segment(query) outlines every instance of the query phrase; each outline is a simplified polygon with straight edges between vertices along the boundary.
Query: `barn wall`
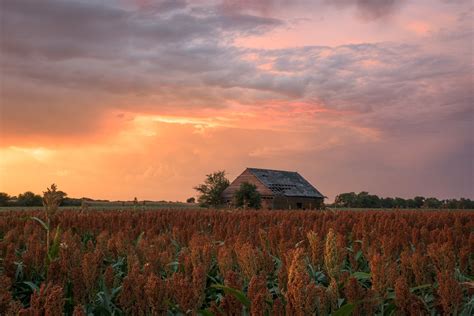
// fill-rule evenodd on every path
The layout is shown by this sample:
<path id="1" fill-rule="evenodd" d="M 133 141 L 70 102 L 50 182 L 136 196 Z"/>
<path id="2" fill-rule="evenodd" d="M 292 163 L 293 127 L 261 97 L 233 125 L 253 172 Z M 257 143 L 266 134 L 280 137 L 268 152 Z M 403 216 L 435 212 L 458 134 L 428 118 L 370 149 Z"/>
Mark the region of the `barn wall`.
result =
<path id="1" fill-rule="evenodd" d="M 275 210 L 285 210 L 289 209 L 293 210 L 302 209 L 306 210 L 317 209 L 321 208 L 323 204 L 323 198 L 315 198 L 295 197 L 291 197 L 277 196 L 274 198 L 273 205 Z"/>
<path id="2" fill-rule="evenodd" d="M 265 210 L 269 210 L 273 209 L 273 197 L 271 196 L 262 196 L 261 199 L 261 208 Z"/>
<path id="3" fill-rule="evenodd" d="M 235 193 L 240 187 L 241 183 L 247 182 L 256 185 L 258 191 L 262 197 L 267 196 L 271 196 L 274 194 L 249 171 L 245 170 L 242 174 L 235 179 L 223 193 L 224 202 L 232 201 Z M 262 198 L 262 203 L 264 200 Z"/>

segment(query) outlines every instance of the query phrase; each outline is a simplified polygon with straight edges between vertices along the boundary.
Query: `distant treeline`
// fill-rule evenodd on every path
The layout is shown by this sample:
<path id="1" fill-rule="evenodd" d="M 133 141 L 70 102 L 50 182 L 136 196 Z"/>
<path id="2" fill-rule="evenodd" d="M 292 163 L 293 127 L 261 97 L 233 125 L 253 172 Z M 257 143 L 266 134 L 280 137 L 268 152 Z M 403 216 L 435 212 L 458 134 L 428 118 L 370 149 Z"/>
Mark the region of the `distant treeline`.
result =
<path id="1" fill-rule="evenodd" d="M 30 191 L 28 191 L 15 196 L 11 196 L 4 192 L 0 192 L 0 206 L 43 206 L 43 200 L 42 196 L 34 193 Z M 104 200 L 96 201 L 92 199 L 86 198 L 68 198 L 66 192 L 58 191 L 63 197 L 61 201 L 61 206 L 81 206 L 83 200 L 93 202 L 109 202 Z"/>
<path id="2" fill-rule="evenodd" d="M 81 198 L 75 198 L 67 197 L 66 193 L 62 191 L 58 191 L 62 196 L 60 206 L 75 207 L 86 205 L 94 206 L 106 204 L 111 204 L 121 206 L 126 206 L 139 204 L 143 205 L 161 203 L 179 203 L 177 200 L 176 202 L 170 201 L 156 201 L 144 200 L 138 201 L 136 197 L 133 201 L 113 201 L 100 199 L 100 200 L 93 199 L 85 197 Z M 11 196 L 4 192 L 0 192 L 0 207 L 10 206 L 15 207 L 43 206 L 43 197 L 30 191 L 28 191 L 16 196 Z"/>
<path id="3" fill-rule="evenodd" d="M 333 204 L 326 205 L 332 207 L 357 208 L 400 208 L 415 209 L 419 208 L 438 209 L 474 209 L 474 201 L 466 198 L 454 199 L 446 199 L 442 200 L 432 197 L 427 197 L 417 196 L 410 199 L 406 199 L 398 197 L 393 198 L 389 197 L 381 197 L 364 192 L 356 193 L 350 192 L 337 195 Z M 19 207 L 36 206 L 42 206 L 42 196 L 29 191 L 15 196 L 11 196 L 0 191 L 0 206 L 15 206 Z M 107 203 L 111 203 L 127 205 L 138 204 L 155 203 L 151 201 L 122 201 L 96 200 L 88 198 L 69 198 L 65 192 L 58 191 L 64 195 L 60 205 L 63 206 L 81 206 L 85 202 L 86 204 Z M 158 201 L 162 203 L 167 201 Z"/>
<path id="4" fill-rule="evenodd" d="M 414 209 L 418 208 L 441 209 L 441 208 L 448 209 L 474 209 L 474 201 L 465 198 L 455 199 L 446 199 L 442 200 L 432 197 L 425 198 L 427 197 L 418 196 L 408 199 L 397 197 L 393 198 L 389 197 L 381 197 L 364 192 L 356 193 L 351 192 L 347 193 L 344 193 L 337 195 L 333 204 L 328 206 L 354 208 L 403 208 Z"/>

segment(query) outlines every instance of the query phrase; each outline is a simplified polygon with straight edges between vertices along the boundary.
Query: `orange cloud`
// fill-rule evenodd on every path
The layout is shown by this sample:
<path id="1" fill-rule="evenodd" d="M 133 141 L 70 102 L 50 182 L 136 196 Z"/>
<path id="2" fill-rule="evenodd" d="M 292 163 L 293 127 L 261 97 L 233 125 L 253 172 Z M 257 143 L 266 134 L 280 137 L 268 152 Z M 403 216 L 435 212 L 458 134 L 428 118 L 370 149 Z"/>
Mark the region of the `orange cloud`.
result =
<path id="1" fill-rule="evenodd" d="M 72 196 L 89 196 L 113 199 L 138 197 L 149 199 L 184 199 L 194 194 L 192 187 L 201 181 L 204 174 L 216 169 L 225 169 L 234 174 L 248 165 L 294 168 L 294 163 L 287 160 L 290 155 L 303 155 L 308 152 L 315 152 L 354 141 L 369 142 L 375 141 L 365 129 L 360 129 L 342 120 L 337 111 L 314 107 L 301 102 L 279 104 L 276 100 L 272 106 L 260 107 L 256 106 L 232 107 L 215 111 L 213 116 L 208 109 L 191 116 L 124 113 L 123 118 L 127 121 L 107 137 L 78 145 L 67 144 L 51 147 L 39 147 L 11 146 L 0 149 L 0 168 L 3 178 L 0 184 L 0 190 L 15 194 L 27 189 L 38 192 L 50 183 L 55 182 Z M 323 138 L 323 142 L 316 141 L 316 137 Z"/>

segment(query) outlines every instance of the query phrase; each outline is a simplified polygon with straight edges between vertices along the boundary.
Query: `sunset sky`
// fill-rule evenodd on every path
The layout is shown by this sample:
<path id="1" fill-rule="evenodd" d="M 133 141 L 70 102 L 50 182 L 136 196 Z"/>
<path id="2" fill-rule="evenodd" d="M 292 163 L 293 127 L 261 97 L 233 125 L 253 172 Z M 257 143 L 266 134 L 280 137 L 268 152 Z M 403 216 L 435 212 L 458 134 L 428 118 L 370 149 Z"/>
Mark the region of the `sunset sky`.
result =
<path id="1" fill-rule="evenodd" d="M 285 0 L 246 1 L 58 0 L 2 0 L 0 8 L 1 29 L 0 82 L 0 191 L 14 195 L 29 190 L 39 193 L 53 182 L 70 196 L 115 199 L 183 200 L 195 194 L 193 187 L 201 182 L 207 173 L 225 168 L 231 180 L 247 167 L 255 167 L 298 171 L 332 201 L 336 194 L 349 191 L 365 191 L 384 196 L 412 197 L 418 195 L 446 198 L 474 197 L 474 157 L 473 6 L 470 0 Z"/>

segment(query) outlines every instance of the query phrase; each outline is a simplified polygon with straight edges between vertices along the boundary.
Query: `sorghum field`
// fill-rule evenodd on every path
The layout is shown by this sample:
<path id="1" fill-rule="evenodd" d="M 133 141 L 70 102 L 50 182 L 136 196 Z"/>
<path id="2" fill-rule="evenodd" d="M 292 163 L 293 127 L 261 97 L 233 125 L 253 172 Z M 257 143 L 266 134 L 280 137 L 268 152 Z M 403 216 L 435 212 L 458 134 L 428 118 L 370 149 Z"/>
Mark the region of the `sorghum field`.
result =
<path id="1" fill-rule="evenodd" d="M 0 212 L 0 315 L 7 315 L 172 315 L 190 314 L 215 315 L 405 315 L 472 315 L 474 310 L 473 293 L 474 258 L 474 213 L 463 211 L 342 211 L 338 212 L 328 211 L 246 211 L 161 210 L 157 211 L 60 211 L 47 226 L 43 212 Z"/>

